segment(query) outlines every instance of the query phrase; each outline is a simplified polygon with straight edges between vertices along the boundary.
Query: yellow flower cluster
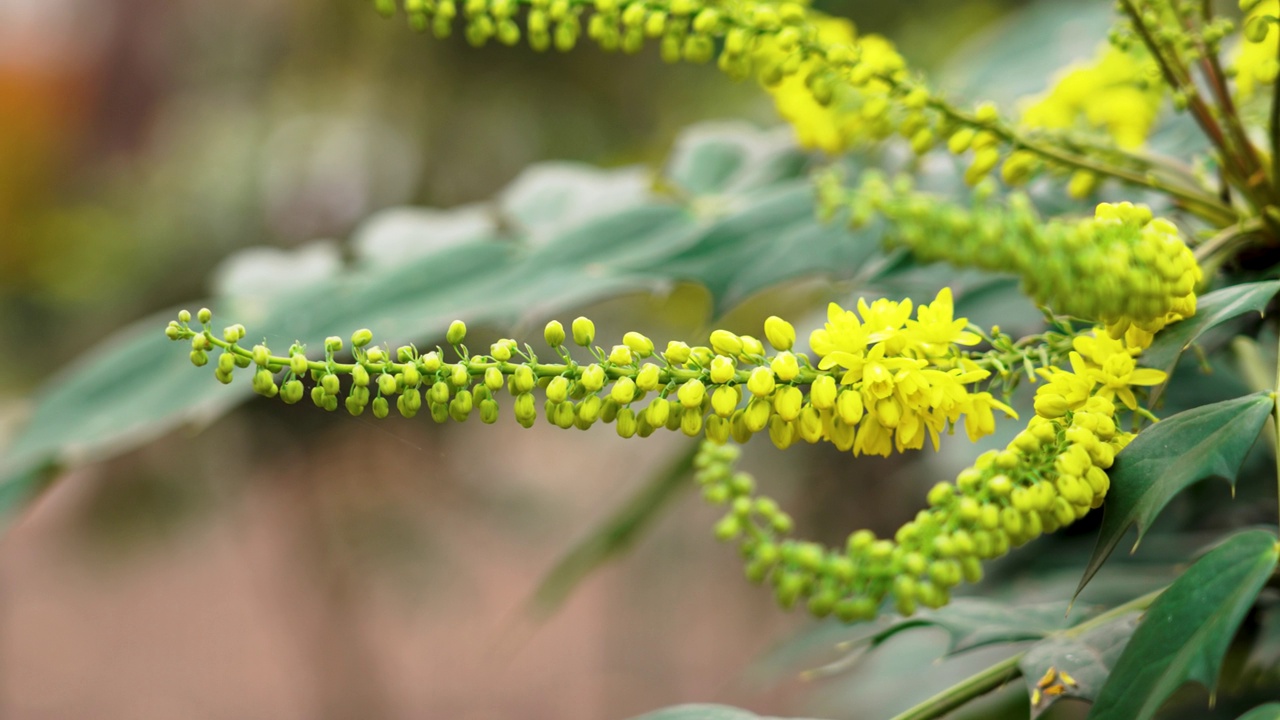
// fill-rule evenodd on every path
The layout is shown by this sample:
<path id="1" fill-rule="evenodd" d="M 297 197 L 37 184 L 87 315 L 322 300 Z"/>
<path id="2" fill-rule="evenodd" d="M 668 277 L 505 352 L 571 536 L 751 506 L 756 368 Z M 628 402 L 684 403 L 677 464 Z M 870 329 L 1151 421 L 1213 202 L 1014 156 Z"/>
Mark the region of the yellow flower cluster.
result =
<path id="1" fill-rule="evenodd" d="M 1158 66 L 1146 55 L 1137 56 L 1137 46 L 1127 51 L 1108 45 L 1092 62 L 1073 65 L 1060 74 L 1051 88 L 1024 106 L 1021 121 L 1024 126 L 1032 129 L 1071 130 L 1086 128 L 1105 131 L 1120 148 L 1131 149 L 1140 147 L 1149 135 L 1156 121 L 1163 95 Z"/>
<path id="2" fill-rule="evenodd" d="M 821 56 L 813 55 L 802 60 L 795 74 L 779 77 L 771 68 L 780 68 L 795 56 L 783 37 L 762 38 L 757 55 L 761 77 L 773 98 L 779 114 L 793 126 L 799 144 L 803 147 L 837 154 L 861 142 L 885 138 L 896 130 L 889 118 L 891 87 L 881 80 L 871 79 L 857 86 L 839 82 Z M 819 42 L 827 46 L 842 46 L 856 49 L 860 67 L 870 76 L 891 76 L 902 72 L 906 64 L 889 40 L 877 35 L 858 35 L 852 23 L 846 19 L 819 17 L 813 21 Z M 923 127 L 918 118 L 914 124 Z"/>
<path id="3" fill-rule="evenodd" d="M 241 348 L 245 328 L 234 324 L 219 335 L 206 328 L 192 329 L 186 312 L 165 331 L 174 340 L 191 340 L 191 360 L 199 367 L 209 362 L 208 352 L 220 352 L 215 370 L 219 380 L 230 384 L 236 369 L 256 365 L 252 381 L 257 392 L 295 404 L 308 393 L 318 408 L 337 410 L 345 376 L 351 377 L 343 405 L 355 416 L 371 406 L 376 418 L 389 415 L 392 405 L 407 418 L 426 408 L 437 422 L 466 420 L 475 408 L 485 423 L 497 421 L 499 392 L 505 388 L 513 398 L 516 419 L 527 428 L 537 420 L 533 390 L 543 388 L 545 419 L 559 427 L 587 429 L 598 421 L 614 424 L 621 437 L 647 436 L 661 427 L 722 442 L 731 438 L 741 443 L 764 431 L 780 449 L 797 442 L 827 441 L 855 454 L 889 455 L 893 450 L 919 449 L 964 418 L 969 437 L 976 439 L 995 431 L 994 409 L 1013 416 L 1013 411 L 990 394 L 969 389 L 990 376 L 959 348 L 979 341 L 962 319 L 954 319 L 951 292 L 944 288 L 931 303 L 914 309 L 911 300 L 860 302 L 856 313 L 831 304 L 827 324 L 810 337 L 816 358 L 792 350 L 796 332 L 788 322 L 773 316 L 765 323 L 765 338 L 778 352 L 769 355 L 760 339 L 723 330 L 712 332 L 709 346 L 691 346 L 674 340 L 660 353 L 646 336 L 631 332 L 609 350 L 594 346 L 594 325 L 582 317 L 572 324 L 572 339 L 591 353 L 595 362 L 578 364 L 563 345 L 567 334 L 558 321 L 549 322 L 543 337 L 561 361 L 546 364 L 512 339 L 493 342 L 487 355 L 471 354 L 464 345 L 466 326 L 455 321 L 445 338 L 458 354 L 457 362 L 448 362 L 442 349 L 421 353 L 410 345 L 391 351 L 373 344 L 369 330 L 358 331 L 352 338 L 354 363 L 335 361 L 344 344 L 340 337 L 326 340 L 324 359 L 309 359 L 305 347 L 295 344 L 285 357 L 273 355 L 265 345 Z M 198 319 L 206 326 L 212 314 L 202 309 Z"/>
<path id="4" fill-rule="evenodd" d="M 830 549 L 814 543 L 783 539 L 791 530 L 792 520 L 769 498 L 752 497 L 755 485 L 749 475 L 731 470 L 735 449 L 705 447 L 699 458 L 697 478 L 709 500 L 730 508 L 715 530 L 721 540 L 739 539 L 747 562 L 747 577 L 755 581 L 769 581 L 784 608 L 806 599 L 808 610 L 819 617 L 833 613 L 845 621 L 872 619 L 887 601 L 901 614 L 910 615 L 920 606 L 936 608 L 949 602 L 951 589 L 962 582 L 975 582 L 982 577 L 982 562 L 1073 522 L 1101 504 L 1110 486 L 1106 471 L 1133 435 L 1117 428 L 1117 400 L 1132 409 L 1137 407 L 1133 387 L 1161 382 L 1165 373 L 1134 367 L 1140 348 L 1099 328 L 1075 339 L 1070 370 L 1046 368 L 1042 374 L 1048 382 L 1037 392 L 1035 417 L 1004 449 L 983 454 L 952 483 L 940 483 L 927 494 L 929 507 L 898 529 L 892 538 L 879 538 L 864 529 L 851 534 L 844 548 Z"/>
<path id="5" fill-rule="evenodd" d="M 1260 86 L 1266 86 L 1274 82 L 1280 71 L 1280 25 L 1274 22 L 1267 23 L 1260 19 L 1266 16 L 1280 17 L 1280 0 L 1262 0 L 1248 14 L 1245 21 L 1246 32 L 1232 66 L 1236 76 L 1236 87 L 1241 97 L 1246 99 L 1252 97 Z M 1250 33 L 1251 26 L 1261 29 Z"/>
<path id="6" fill-rule="evenodd" d="M 966 330 L 967 320 L 954 318 L 952 295 L 945 287 L 930 304 L 919 306 L 912 320 L 912 301 L 858 300 L 857 313 L 830 304 L 826 326 L 811 333 L 810 342 L 821 370 L 835 370 L 839 375 L 838 389 L 832 388 L 825 399 L 819 396 L 814 421 L 822 422 L 824 436 L 845 450 L 850 443 L 855 454 L 889 455 L 894 447 L 899 451 L 922 448 L 927 437 L 937 449 L 940 433 L 953 426 L 962 415 L 966 417 L 966 429 L 973 440 L 994 431 L 994 408 L 1016 418 L 1014 411 L 987 392 L 970 392 L 967 387 L 986 379 L 991 375 L 959 351 L 958 346 L 976 345 L 980 337 Z M 841 412 L 842 403 L 857 408 L 857 412 Z"/>

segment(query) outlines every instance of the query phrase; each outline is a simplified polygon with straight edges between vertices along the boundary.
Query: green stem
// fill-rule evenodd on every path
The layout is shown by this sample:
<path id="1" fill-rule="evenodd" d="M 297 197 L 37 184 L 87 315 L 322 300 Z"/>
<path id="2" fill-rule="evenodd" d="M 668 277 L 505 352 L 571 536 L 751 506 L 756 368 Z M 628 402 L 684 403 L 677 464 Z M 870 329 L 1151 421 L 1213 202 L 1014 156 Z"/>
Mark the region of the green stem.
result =
<path id="1" fill-rule="evenodd" d="M 1019 664 L 1028 651 L 1022 651 L 965 679 L 891 719 L 894 720 L 930 720 L 944 715 L 1022 675 Z M 1109 610 L 1075 626 L 1048 636 L 1076 637 L 1131 612 L 1147 608 L 1167 588 L 1160 588 Z"/>

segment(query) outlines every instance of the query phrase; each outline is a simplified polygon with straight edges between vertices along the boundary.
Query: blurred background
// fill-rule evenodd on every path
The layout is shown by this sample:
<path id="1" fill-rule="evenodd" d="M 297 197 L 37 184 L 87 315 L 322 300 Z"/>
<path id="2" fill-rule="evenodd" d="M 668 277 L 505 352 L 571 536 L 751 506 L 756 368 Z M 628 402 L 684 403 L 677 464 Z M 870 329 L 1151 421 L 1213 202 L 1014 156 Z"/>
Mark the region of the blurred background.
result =
<path id="1" fill-rule="evenodd" d="M 24 720 L 75 718 L 622 718 L 680 701 L 725 702 L 767 713 L 886 717 L 902 689 L 801 682 L 794 671 L 763 668 L 760 659 L 810 621 L 777 611 L 768 593 L 745 583 L 735 552 L 709 535 L 717 513 L 687 492 L 628 553 L 587 578 L 553 614 L 531 614 L 526 604 L 554 562 L 689 447 L 681 435 L 622 442 L 608 427 L 568 434 L 542 424 L 525 432 L 505 413 L 497 426 L 434 425 L 424 418 L 378 422 L 256 399 L 207 423 L 184 426 L 114 457 L 75 465 L 9 527 L 0 545 L 0 717 Z M 653 46 L 636 56 L 605 55 L 586 45 L 567 55 L 436 41 L 381 18 L 361 0 L 0 0 L 0 339 L 0 455 L 28 417 L 52 371 L 76 362 L 128 323 L 209 293 L 219 262 L 249 247 L 297 248 L 321 238 L 343 243 L 363 219 L 384 208 L 411 205 L 447 208 L 491 198 L 531 162 L 572 159 L 606 167 L 661 163 L 681 129 L 698 121 L 739 117 L 766 128 L 779 122 L 766 95 L 704 66 L 662 65 Z M 910 516 L 932 476 L 905 472 L 898 461 L 849 460 L 828 446 L 781 454 L 753 445 L 746 463 L 797 516 L 810 535 L 836 541 L 854 527 L 892 528 Z M 1019 1 L 863 3 L 847 0 L 821 5 L 893 40 L 916 67 L 946 74 L 951 55 L 1021 9 Z M 641 328 L 662 343 L 706 331 L 715 311 L 699 287 L 679 287 L 660 296 L 632 295 L 563 312 L 596 316 L 602 338 Z M 733 310 L 744 323 L 787 308 L 819 309 L 822 288 L 768 292 Z M 1094 33 L 1076 45 L 1084 58 L 1104 35 Z M 915 685 L 946 684 L 946 669 Z"/>

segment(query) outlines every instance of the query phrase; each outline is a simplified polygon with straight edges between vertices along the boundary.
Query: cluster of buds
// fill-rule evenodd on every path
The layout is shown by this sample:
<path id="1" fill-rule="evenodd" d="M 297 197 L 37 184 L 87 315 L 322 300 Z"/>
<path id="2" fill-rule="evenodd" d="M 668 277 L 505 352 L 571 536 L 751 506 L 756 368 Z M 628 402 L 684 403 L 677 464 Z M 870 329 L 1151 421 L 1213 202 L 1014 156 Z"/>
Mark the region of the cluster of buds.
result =
<path id="1" fill-rule="evenodd" d="M 889 184 L 879 173 L 867 172 L 856 190 L 845 189 L 832 174 L 820 179 L 820 196 L 828 213 L 839 207 L 850 207 L 852 223 L 861 224 L 878 215 L 888 220 L 887 246 L 908 248 L 922 262 L 944 261 L 952 264 L 1020 275 L 1027 295 L 1058 313 L 1125 327 L 1132 323 L 1151 333 L 1195 312 L 1195 287 L 1202 275 L 1193 255 L 1170 221 L 1154 217 L 1145 205 L 1099 203 L 1094 217 L 1073 221 L 1040 218 L 1028 198 L 1014 193 L 1003 206 L 981 200 L 967 208 L 924 193 L 913 192 L 905 182 Z"/>
<path id="2" fill-rule="evenodd" d="M 919 306 L 913 319 L 911 301 L 860 301 L 856 313 L 831 304 L 828 323 L 810 338 L 816 356 L 794 351 L 795 329 L 779 317 L 768 318 L 763 331 L 773 353 L 757 338 L 716 329 L 706 347 L 673 341 L 660 353 L 649 338 L 631 331 L 609 350 L 595 345 L 594 325 L 586 318 L 575 319 L 568 335 L 558 320 L 548 323 L 543 336 L 559 362 L 541 363 L 531 347 L 506 338 L 492 344 L 487 355 L 472 354 L 465 345 L 466 325 L 455 320 L 445 337 L 457 358 L 449 362 L 441 347 L 425 353 L 410 345 L 394 350 L 372 344 L 372 332 L 361 329 L 351 337 L 353 362 L 336 361 L 345 344 L 338 336 L 326 339 L 323 358 L 309 358 L 303 345 L 294 343 L 287 356 L 276 356 L 264 343 L 244 348 L 245 328 L 233 324 L 219 336 L 208 327 L 213 317 L 207 309 L 198 313 L 201 330 L 193 328 L 186 310 L 166 330 L 170 338 L 191 341 L 191 359 L 199 367 L 208 362 L 208 352 L 218 352 L 217 378 L 229 384 L 236 369 L 253 367 L 253 387 L 260 394 L 294 404 L 308 394 L 317 406 L 333 412 L 341 403 L 354 416 L 370 407 L 377 418 L 389 415 L 393 401 L 399 414 L 410 418 L 425 408 L 437 422 L 466 420 L 476 409 L 486 424 L 498 419 L 498 394 L 505 388 L 513 398 L 516 421 L 528 428 L 538 416 L 533 391 L 543 389 L 543 416 L 558 427 L 586 429 L 598 421 L 613 423 L 621 437 L 646 436 L 661 428 L 716 440 L 744 442 L 763 432 L 781 449 L 799 441 L 827 441 L 855 454 L 889 455 L 893 450 L 917 449 L 966 418 L 965 429 L 975 439 L 994 431 L 993 409 L 1013 412 L 989 394 L 970 389 L 991 375 L 959 347 L 979 342 L 962 319 L 953 319 L 950 291 L 944 289 L 932 303 Z M 569 339 L 592 354 L 593 362 L 577 363 L 565 343 Z"/>
<path id="3" fill-rule="evenodd" d="M 844 548 L 835 549 L 787 538 L 794 523 L 770 498 L 753 496 L 756 485 L 750 475 L 732 469 L 739 452 L 733 447 L 704 446 L 695 463 L 697 479 L 707 500 L 730 508 L 715 528 L 718 538 L 739 541 L 749 580 L 771 583 L 779 603 L 787 609 L 803 601 L 814 616 L 833 614 L 846 621 L 870 620 L 886 605 L 907 616 L 920 607 L 937 608 L 947 603 L 954 586 L 981 579 L 983 562 L 1072 523 L 1102 503 L 1110 484 L 1106 471 L 1116 455 L 1134 436 L 1117 428 L 1115 399 L 1130 389 L 1107 370 L 1133 360 L 1135 349 L 1099 330 L 1076 339 L 1084 352 L 1072 353 L 1072 371 L 1045 369 L 1049 381 L 1037 395 L 1036 416 L 1004 449 L 983 454 L 953 482 L 939 483 L 928 492 L 928 507 L 896 531 L 892 538 L 878 538 L 867 529 L 851 533 Z M 1154 370 L 1132 370 L 1122 381 L 1145 385 L 1159 381 Z"/>

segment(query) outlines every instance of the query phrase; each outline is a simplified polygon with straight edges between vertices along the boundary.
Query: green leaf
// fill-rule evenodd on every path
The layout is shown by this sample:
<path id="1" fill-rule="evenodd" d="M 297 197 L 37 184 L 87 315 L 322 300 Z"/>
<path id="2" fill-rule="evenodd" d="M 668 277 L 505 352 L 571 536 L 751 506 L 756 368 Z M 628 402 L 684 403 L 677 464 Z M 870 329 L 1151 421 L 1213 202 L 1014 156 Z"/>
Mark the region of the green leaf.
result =
<path id="1" fill-rule="evenodd" d="M 1079 593 L 1103 564 L 1131 525 L 1138 525 L 1138 537 L 1134 550 L 1153 521 L 1172 498 L 1192 483 L 1209 478 L 1222 478 L 1234 485 L 1238 470 L 1256 439 L 1274 405 L 1269 393 L 1256 393 L 1238 398 L 1195 408 L 1170 417 L 1142 431 L 1117 457 L 1110 471 L 1111 487 L 1105 502 L 1102 525 L 1096 545 L 1075 594 Z"/>
<path id="2" fill-rule="evenodd" d="M 701 704 L 687 704 L 662 709 L 631 718 L 634 720 L 781 720 L 781 719 L 756 715 L 751 712 L 723 705 Z"/>
<path id="3" fill-rule="evenodd" d="M 1077 636 L 1061 634 L 1049 638 L 1031 647 L 1018 663 L 1030 692 L 1034 692 L 1039 682 L 1051 668 L 1055 671 L 1055 682 L 1051 684 L 1060 686 L 1064 689 L 1060 694 L 1042 693 L 1042 700 L 1031 708 L 1032 718 L 1039 717 L 1060 699 L 1069 698 L 1093 700 L 1104 684 L 1112 668 L 1138 625 L 1138 612 L 1111 621 Z M 1061 679 L 1064 671 L 1073 682 L 1068 683 Z"/>
<path id="4" fill-rule="evenodd" d="M 1206 331 L 1228 320 L 1250 312 L 1262 313 L 1270 301 L 1280 290 L 1280 280 L 1236 285 L 1212 292 L 1197 299 L 1197 313 L 1193 317 L 1174 324 L 1159 333 L 1141 357 L 1141 364 L 1168 372 L 1172 370 L 1182 353 L 1188 348 Z"/>
<path id="5" fill-rule="evenodd" d="M 1200 682 L 1213 692 L 1225 652 L 1243 619 L 1277 564 L 1277 538 L 1268 531 L 1252 530 L 1234 535 L 1196 562 L 1153 603 L 1121 655 L 1088 716 L 1089 720 L 1149 720 L 1172 693 L 1188 681 Z"/>
<path id="6" fill-rule="evenodd" d="M 1239 717 L 1237 720 L 1280 720 L 1280 703 L 1273 702 L 1252 709 Z"/>
<path id="7" fill-rule="evenodd" d="M 666 468 L 656 474 L 634 495 L 611 516 L 605 520 L 559 560 L 553 568 L 544 575 L 528 604 L 531 610 L 540 616 L 554 612 L 579 583 L 594 570 L 628 549 L 631 545 L 660 515 L 677 493 L 690 486 L 690 471 L 699 446 L 695 443 Z"/>
<path id="8" fill-rule="evenodd" d="M 949 637 L 948 655 L 994 644 L 1018 642 L 1045 638 L 1055 631 L 1071 626 L 1076 622 L 1068 619 L 1068 603 L 1062 602 L 1028 605 L 1012 605 L 980 598 L 957 598 L 945 607 L 935 610 L 924 610 L 911 617 L 896 619 L 891 625 L 868 638 L 873 645 L 877 645 L 906 630 L 921 627 L 936 627 L 945 630 Z"/>

